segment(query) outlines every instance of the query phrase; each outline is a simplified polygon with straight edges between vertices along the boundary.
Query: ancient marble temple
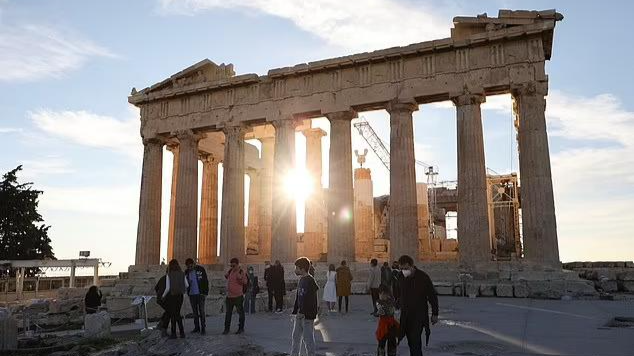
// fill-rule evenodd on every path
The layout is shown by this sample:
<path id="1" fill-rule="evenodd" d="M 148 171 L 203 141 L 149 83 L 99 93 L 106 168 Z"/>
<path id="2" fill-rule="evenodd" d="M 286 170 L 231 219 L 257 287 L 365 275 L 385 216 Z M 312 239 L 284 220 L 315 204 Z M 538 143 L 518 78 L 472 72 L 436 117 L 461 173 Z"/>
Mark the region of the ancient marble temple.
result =
<path id="1" fill-rule="evenodd" d="M 369 231 L 355 239 L 355 224 L 373 221 L 355 204 L 354 177 L 363 191 L 371 192 L 370 171 L 352 172 L 351 122 L 361 111 L 385 109 L 390 117 L 390 142 L 389 259 L 405 254 L 426 254 L 429 247 L 420 247 L 420 224 L 417 199 L 427 194 L 416 187 L 414 157 L 414 138 L 412 114 L 426 104 L 450 100 L 455 104 L 457 128 L 459 262 L 467 266 L 492 260 L 481 106 L 488 95 L 511 94 L 514 100 L 520 164 L 524 259 L 540 264 L 558 265 L 559 257 L 545 111 L 548 82 L 544 64 L 551 56 L 555 23 L 564 17 L 554 11 L 500 11 L 498 17 L 456 17 L 448 38 L 269 70 L 267 75 L 247 74 L 236 75 L 232 64 L 218 65 L 207 59 L 139 92 L 133 89 L 128 101 L 140 108 L 144 149 L 137 242 L 136 265 L 159 264 L 161 211 L 169 208 L 168 258 L 196 257 L 204 264 L 225 262 L 232 257 L 290 262 L 300 254 L 329 261 L 351 260 L 370 245 L 374 227 L 359 227 L 356 231 Z M 314 177 L 322 177 L 322 140 L 329 140 L 329 187 L 323 190 L 318 178 L 306 207 L 305 233 L 297 235 L 295 199 L 285 191 L 284 180 L 295 165 L 295 134 L 300 131 L 306 136 L 307 168 Z M 173 154 L 173 164 L 170 207 L 161 206 L 164 147 Z M 330 122 L 330 134 L 311 126 L 312 119 L 326 117 Z M 202 190 L 198 188 L 199 162 L 202 162 Z M 249 194 L 246 202 L 245 176 L 249 177 Z M 260 140 L 259 149 L 246 140 Z M 222 182 L 218 181 L 219 163 L 222 167 Z M 248 220 L 245 228 L 245 206 L 248 206 Z M 218 187 L 222 186 L 220 205 Z M 424 110 L 418 119 L 425 120 Z"/>

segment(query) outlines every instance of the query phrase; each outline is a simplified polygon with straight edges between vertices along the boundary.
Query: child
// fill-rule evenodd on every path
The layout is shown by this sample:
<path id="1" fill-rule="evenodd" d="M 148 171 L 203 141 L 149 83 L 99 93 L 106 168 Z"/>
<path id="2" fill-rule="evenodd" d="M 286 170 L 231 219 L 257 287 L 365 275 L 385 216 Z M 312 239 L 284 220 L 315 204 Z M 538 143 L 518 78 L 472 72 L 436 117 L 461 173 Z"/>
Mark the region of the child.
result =
<path id="1" fill-rule="evenodd" d="M 317 315 L 318 309 L 318 303 L 317 292 L 319 288 L 312 275 L 309 274 L 310 266 L 310 261 L 305 257 L 301 257 L 295 261 L 295 274 L 300 277 L 298 284 L 296 297 L 292 314 L 295 315 L 294 325 L 292 333 L 292 345 L 291 356 L 299 356 L 302 345 L 306 348 L 306 352 L 307 356 L 314 356 L 316 352 L 314 334 L 314 321 Z"/>
<path id="2" fill-rule="evenodd" d="M 389 287 L 385 285 L 381 285 L 379 288 L 379 299 L 376 304 L 377 310 L 377 314 L 380 318 L 376 332 L 376 336 L 378 341 L 377 356 L 386 356 L 386 344 L 387 346 L 387 356 L 395 356 L 397 349 L 397 340 L 399 332 L 399 325 L 394 317 L 395 309 L 395 303 L 390 291 Z"/>

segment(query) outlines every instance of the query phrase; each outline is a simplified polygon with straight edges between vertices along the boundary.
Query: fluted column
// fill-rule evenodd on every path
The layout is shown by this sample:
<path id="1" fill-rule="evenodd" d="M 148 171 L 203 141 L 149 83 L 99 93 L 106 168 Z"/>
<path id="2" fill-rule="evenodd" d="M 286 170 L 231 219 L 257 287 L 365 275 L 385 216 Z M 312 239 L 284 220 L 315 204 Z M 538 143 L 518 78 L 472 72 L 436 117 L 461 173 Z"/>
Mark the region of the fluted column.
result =
<path id="1" fill-rule="evenodd" d="M 178 183 L 176 189 L 175 205 L 173 257 L 183 263 L 185 259 L 197 257 L 198 211 L 198 142 L 201 136 L 192 132 L 191 130 L 184 130 L 176 133 L 179 143 L 179 154 Z"/>
<path id="2" fill-rule="evenodd" d="M 260 257 L 267 259 L 271 259 L 271 249 L 272 213 L 272 200 L 273 178 L 275 137 L 259 138 L 261 145 L 261 158 L 262 168 L 260 171 L 260 202 L 258 238 L 258 250 Z"/>
<path id="3" fill-rule="evenodd" d="M 311 193 L 308 197 L 305 203 L 304 244 L 304 254 L 311 259 L 318 259 L 323 251 L 323 247 L 326 236 L 326 211 L 321 181 L 322 175 L 322 146 L 321 141 L 322 137 L 326 136 L 326 132 L 319 128 L 312 128 L 302 131 L 306 139 L 306 166 L 311 178 Z"/>
<path id="4" fill-rule="evenodd" d="M 259 254 L 258 247 L 259 247 L 258 240 L 260 204 L 260 171 L 251 168 L 246 170 L 246 172 L 250 179 L 249 190 L 248 221 L 246 232 L 246 237 L 245 241 L 247 254 L 251 254 L 254 255 Z"/>
<path id="5" fill-rule="evenodd" d="M 135 265 L 158 265 L 160 261 L 161 221 L 162 173 L 163 147 L 163 141 L 159 139 L 143 139 L 144 149 L 140 196 Z"/>
<path id="6" fill-rule="evenodd" d="M 517 116 L 520 172 L 521 203 L 524 246 L 524 255 L 526 260 L 549 265 L 556 265 L 560 264 L 553 192 L 549 149 L 545 115 L 547 88 L 547 83 L 530 83 L 525 85 L 514 87 L 512 91 L 514 99 L 514 109 Z"/>
<path id="7" fill-rule="evenodd" d="M 198 262 L 201 264 L 212 264 L 217 262 L 217 244 L 218 236 L 217 232 L 218 220 L 218 162 L 211 154 L 203 154 L 201 158 L 203 165 L 201 197 L 200 225 L 199 232 L 198 255 Z"/>
<path id="8" fill-rule="evenodd" d="M 272 250 L 271 259 L 277 259 L 283 262 L 291 262 L 296 258 L 297 244 L 296 215 L 296 202 L 295 197 L 288 193 L 285 181 L 295 168 L 295 132 L 296 122 L 292 119 L 281 119 L 273 122 L 275 130 L 274 175 L 272 213 Z"/>
<path id="9" fill-rule="evenodd" d="M 343 260 L 355 261 L 354 214 L 354 201 L 352 167 L 351 126 L 351 120 L 357 117 L 356 112 L 350 111 L 339 112 L 326 114 L 331 126 L 330 135 L 329 168 L 328 215 L 328 262 L 335 262 Z"/>
<path id="10" fill-rule="evenodd" d="M 393 101 L 386 107 L 390 115 L 390 194 L 389 219 L 390 253 L 391 260 L 396 260 L 402 255 L 406 254 L 414 258 L 418 252 L 418 227 L 416 187 L 413 126 L 412 117 L 412 112 L 418 110 L 417 102 L 403 102 Z"/>
<path id="11" fill-rule="evenodd" d="M 170 190 L 170 208 L 169 212 L 168 233 L 167 261 L 173 260 L 174 252 L 174 228 L 175 214 L 176 194 L 178 182 L 179 153 L 179 147 L 177 144 L 167 145 L 168 150 L 173 154 L 172 178 Z"/>
<path id="12" fill-rule="evenodd" d="M 462 94 L 452 98 L 457 110 L 457 156 L 458 188 L 457 221 L 460 263 L 467 266 L 491 260 L 491 251 L 488 212 L 487 187 L 483 134 L 480 104 L 485 101 L 485 96 L 477 94 Z"/>
<path id="13" fill-rule="evenodd" d="M 223 129 L 225 136 L 225 145 L 223 167 L 223 184 L 222 199 L 221 222 L 221 258 L 224 263 L 228 265 L 230 259 L 235 257 L 244 262 L 245 250 L 244 240 L 245 236 L 244 217 L 244 190 L 245 156 L 244 140 L 245 128 L 241 126 L 228 126 Z"/>

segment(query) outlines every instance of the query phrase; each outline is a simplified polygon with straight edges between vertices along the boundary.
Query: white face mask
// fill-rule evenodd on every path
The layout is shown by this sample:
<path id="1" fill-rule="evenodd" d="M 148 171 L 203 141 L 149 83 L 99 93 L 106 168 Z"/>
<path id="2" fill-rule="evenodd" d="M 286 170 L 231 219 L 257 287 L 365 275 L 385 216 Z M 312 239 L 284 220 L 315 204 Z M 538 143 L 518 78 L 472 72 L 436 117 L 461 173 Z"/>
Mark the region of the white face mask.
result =
<path id="1" fill-rule="evenodd" d="M 405 277 L 409 277 L 411 275 L 412 271 L 409 269 L 403 269 L 402 272 L 404 276 Z"/>

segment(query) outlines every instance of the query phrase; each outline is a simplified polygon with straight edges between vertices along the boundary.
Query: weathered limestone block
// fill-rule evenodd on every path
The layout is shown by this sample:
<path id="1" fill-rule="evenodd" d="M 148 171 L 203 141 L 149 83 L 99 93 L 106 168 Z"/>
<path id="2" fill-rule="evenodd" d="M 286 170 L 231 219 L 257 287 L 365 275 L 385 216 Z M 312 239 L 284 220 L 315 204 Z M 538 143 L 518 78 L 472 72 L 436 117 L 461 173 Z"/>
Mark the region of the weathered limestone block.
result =
<path id="1" fill-rule="evenodd" d="M 219 314 L 224 312 L 225 296 L 219 295 L 208 295 L 205 300 L 205 310 L 206 314 L 211 315 Z"/>
<path id="2" fill-rule="evenodd" d="M 486 283 L 480 285 L 479 291 L 481 296 L 486 297 L 494 297 L 496 294 L 496 284 Z"/>
<path id="3" fill-rule="evenodd" d="M 351 290 L 352 294 L 367 294 L 366 286 L 366 282 L 354 282 L 354 280 L 351 284 Z"/>
<path id="4" fill-rule="evenodd" d="M 63 300 L 61 299 L 53 300 L 49 303 L 48 312 L 51 313 L 67 313 L 72 311 L 76 311 L 80 312 L 82 310 L 83 302 L 83 298 L 75 298 L 73 299 L 67 299 Z"/>
<path id="5" fill-rule="evenodd" d="M 513 293 L 514 297 L 519 298 L 527 298 L 529 295 L 529 290 L 526 281 L 520 280 L 522 281 L 515 281 L 513 284 Z"/>
<path id="6" fill-rule="evenodd" d="M 466 286 L 466 295 L 470 297 L 475 297 L 479 296 L 480 288 L 480 284 L 478 283 L 467 283 Z"/>
<path id="7" fill-rule="evenodd" d="M 90 338 L 104 338 L 110 336 L 111 328 L 111 320 L 109 314 L 106 312 L 101 312 L 97 313 L 91 314 L 86 314 L 84 320 L 84 336 Z"/>
<path id="8" fill-rule="evenodd" d="M 111 296 L 106 299 L 106 304 L 111 318 L 115 318 L 137 319 L 139 316 L 139 307 L 131 304 L 134 298 L 130 297 L 115 297 Z"/>
<path id="9" fill-rule="evenodd" d="M 563 283 L 560 283 L 560 281 L 552 281 L 530 280 L 527 284 L 529 292 L 529 297 L 533 298 L 544 299 L 560 299 L 564 294 L 563 287 Z"/>
<path id="10" fill-rule="evenodd" d="M 571 295 L 576 297 L 589 296 L 593 297 L 598 295 L 598 294 L 594 287 L 594 283 L 587 281 L 563 281 L 564 288 L 563 291 L 566 295 Z"/>
<path id="11" fill-rule="evenodd" d="M 618 281 L 618 287 L 619 291 L 628 292 L 634 292 L 634 281 Z"/>
<path id="12" fill-rule="evenodd" d="M 453 288 L 453 295 L 456 296 L 461 296 L 463 295 L 462 290 L 462 285 L 454 285 Z"/>
<path id="13" fill-rule="evenodd" d="M 111 296 L 116 297 L 126 296 L 130 295 L 132 290 L 133 286 L 129 284 L 117 284 L 112 288 L 111 295 Z"/>
<path id="14" fill-rule="evenodd" d="M 434 286 L 438 295 L 450 295 L 448 296 L 454 295 L 454 288 L 453 283 L 449 282 L 438 282 L 434 283 Z"/>
<path id="15" fill-rule="evenodd" d="M 83 298 L 88 290 L 85 288 L 70 288 L 64 287 L 62 288 L 57 289 L 57 298 L 60 299 L 64 299 Z"/>
<path id="16" fill-rule="evenodd" d="M 619 280 L 626 281 L 634 281 L 634 270 L 632 271 L 627 271 L 619 273 L 617 277 L 618 277 Z"/>
<path id="17" fill-rule="evenodd" d="M 513 284 L 509 283 L 498 283 L 496 287 L 495 293 L 497 297 L 508 297 L 512 298 L 514 296 L 513 291 Z"/>
<path id="18" fill-rule="evenodd" d="M 16 320 L 12 317 L 8 309 L 4 308 L 0 308 L 0 350 L 17 349 L 18 344 L 17 341 L 17 333 L 18 329 Z"/>
<path id="19" fill-rule="evenodd" d="M 618 291 L 618 285 L 616 280 L 601 280 L 599 281 L 595 281 L 594 284 L 596 289 L 599 290 L 599 289 L 604 292 L 610 293 Z"/>

